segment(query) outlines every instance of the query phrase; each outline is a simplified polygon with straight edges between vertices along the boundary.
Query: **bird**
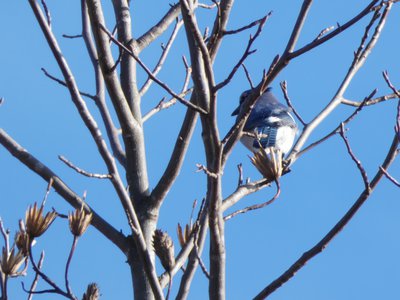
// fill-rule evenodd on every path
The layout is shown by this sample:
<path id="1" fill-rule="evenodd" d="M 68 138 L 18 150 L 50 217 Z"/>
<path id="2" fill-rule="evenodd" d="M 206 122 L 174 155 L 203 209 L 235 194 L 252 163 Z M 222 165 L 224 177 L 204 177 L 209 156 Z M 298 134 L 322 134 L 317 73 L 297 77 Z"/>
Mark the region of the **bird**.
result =
<path id="1" fill-rule="evenodd" d="M 275 150 L 279 150 L 283 156 L 289 152 L 293 145 L 298 129 L 296 122 L 291 113 L 291 109 L 278 101 L 272 92 L 272 87 L 268 87 L 260 97 L 257 100 L 244 126 L 241 141 L 249 150 L 255 153 L 260 150 L 260 146 L 265 149 L 271 148 Z M 242 105 L 246 99 L 251 93 L 253 89 L 250 89 L 245 91 L 241 94 L 239 106 L 233 111 L 232 116 L 237 115 L 237 122 L 241 113 Z"/>

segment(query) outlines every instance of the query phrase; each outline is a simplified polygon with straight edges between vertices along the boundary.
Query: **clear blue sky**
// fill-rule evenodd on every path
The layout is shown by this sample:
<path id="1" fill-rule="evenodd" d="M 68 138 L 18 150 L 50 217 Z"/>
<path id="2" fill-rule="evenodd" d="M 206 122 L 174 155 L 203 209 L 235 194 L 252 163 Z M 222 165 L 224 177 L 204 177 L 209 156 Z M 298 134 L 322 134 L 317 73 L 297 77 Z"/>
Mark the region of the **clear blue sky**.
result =
<path id="1" fill-rule="evenodd" d="M 1 1 L 0 6 L 0 96 L 6 100 L 0 108 L 0 126 L 30 152 L 52 169 L 79 195 L 87 190 L 87 202 L 117 228 L 129 232 L 122 209 L 109 182 L 81 177 L 58 160 L 57 155 L 63 155 L 87 171 L 103 173 L 106 169 L 65 88 L 51 81 L 39 69 L 44 66 L 52 75 L 61 76 L 27 1 Z M 234 218 L 226 224 L 227 264 L 227 299 L 248 299 L 257 294 L 263 287 L 282 273 L 305 251 L 319 241 L 350 207 L 363 189 L 363 182 L 341 139 L 337 135 L 305 155 L 293 165 L 292 172 L 282 179 L 282 194 L 274 204 L 264 209 Z M 269 298 L 274 300 L 289 299 L 325 300 L 344 299 L 398 299 L 400 276 L 400 190 L 384 179 L 375 192 L 347 227 L 333 241 L 324 252 L 311 261 L 289 282 Z M 369 17 L 333 40 L 295 60 L 281 73 L 272 85 L 278 98 L 283 99 L 279 86 L 280 81 L 287 80 L 292 101 L 305 120 L 309 121 L 330 101 L 347 71 Z M 80 298 L 88 283 L 95 281 L 100 285 L 103 299 L 132 299 L 129 269 L 122 254 L 91 227 L 80 241 L 70 271 L 73 290 Z M 283 51 L 302 1 L 272 1 L 236 1 L 229 25 L 230 30 L 245 25 L 272 10 L 273 14 L 254 46 L 259 50 L 245 62 L 256 83 L 275 55 Z M 373 107 L 367 107 L 349 126 L 348 136 L 353 149 L 371 178 L 383 160 L 392 139 L 397 102 L 392 100 Z M 400 87 L 399 28 L 400 8 L 395 4 L 380 40 L 364 66 L 356 76 L 345 95 L 348 99 L 361 100 L 377 87 L 379 96 L 390 93 L 380 73 L 388 69 L 393 83 Z M 47 184 L 0 147 L 0 215 L 6 226 L 14 233 L 29 204 L 42 200 Z M 169 232 L 178 248 L 175 225 L 187 222 L 193 200 L 204 197 L 205 175 L 195 172 L 197 163 L 204 163 L 203 147 L 198 126 L 181 174 L 162 208 L 159 227 Z M 81 90 L 93 93 L 94 87 L 92 69 L 81 39 L 62 39 L 61 34 L 78 34 L 80 30 L 80 1 L 48 1 L 53 20 L 52 26 Z M 150 182 L 154 186 L 167 162 L 185 109 L 179 105 L 160 113 L 145 124 L 146 143 Z M 322 29 L 348 20 L 364 7 L 369 1 L 315 1 L 299 41 L 300 46 L 314 39 Z M 44 270 L 62 286 L 65 263 L 72 238 L 65 220 L 57 219 L 47 234 L 40 238 L 34 249 L 37 258 L 43 248 L 46 253 Z M 230 85 L 219 93 L 219 129 L 223 136 L 235 121 L 230 114 L 237 105 L 238 97 L 249 84 L 240 70 Z M 225 39 L 215 65 L 216 81 L 224 79 L 243 52 L 249 36 L 255 29 Z M 160 18 L 169 7 L 168 2 L 153 1 L 133 1 L 133 32 L 138 36 Z M 180 89 L 184 74 L 180 57 L 188 54 L 182 30 L 159 77 L 176 90 Z M 239 143 L 233 152 L 224 174 L 224 196 L 228 196 L 235 188 L 237 177 L 236 164 L 243 162 L 245 176 L 256 180 L 260 176 L 248 160 L 248 151 Z M 337 109 L 311 136 L 309 142 L 314 141 L 335 128 L 353 109 L 344 106 Z M 189 299 L 205 299 L 207 295 L 207 282 L 199 269 Z M 142 101 L 144 113 L 155 106 L 166 93 L 155 85 Z M 160 53 L 160 43 L 168 41 L 167 33 L 141 55 L 146 64 L 153 66 Z M 274 189 L 267 188 L 239 202 L 237 208 L 264 201 L 272 197 Z M 32 279 L 31 273 L 25 278 L 10 281 L 10 299 L 26 298 L 19 285 L 22 279 L 28 286 Z M 47 203 L 47 208 L 55 207 L 62 214 L 72 209 L 53 191 Z M 214 16 L 214 11 L 202 10 L 198 20 L 203 29 Z M 400 180 L 399 161 L 391 166 L 390 173 Z M 95 117 L 99 117 L 96 107 L 87 99 L 88 105 Z M 179 285 L 179 275 L 173 283 L 173 294 Z M 46 295 L 36 299 L 59 299 L 54 296 Z M 114 24 L 111 11 L 107 16 L 109 24 Z"/>

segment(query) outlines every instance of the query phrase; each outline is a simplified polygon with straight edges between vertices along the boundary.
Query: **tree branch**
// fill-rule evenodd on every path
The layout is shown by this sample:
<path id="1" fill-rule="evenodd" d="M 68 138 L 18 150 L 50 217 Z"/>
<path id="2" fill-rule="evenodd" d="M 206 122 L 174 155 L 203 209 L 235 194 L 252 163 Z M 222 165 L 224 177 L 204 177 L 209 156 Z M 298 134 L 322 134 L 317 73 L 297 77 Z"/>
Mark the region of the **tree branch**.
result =
<path id="1" fill-rule="evenodd" d="M 125 254 L 128 250 L 128 246 L 125 237 L 121 232 L 110 225 L 88 205 L 74 192 L 50 169 L 21 146 L 7 134 L 4 130 L 0 128 L 0 143 L 15 157 L 23 164 L 45 180 L 47 182 L 54 181 L 52 186 L 59 195 L 66 200 L 69 204 L 75 208 L 80 208 L 83 206 L 88 213 L 90 212 L 94 215 L 91 224 L 108 239 L 113 243 Z"/>
<path id="2" fill-rule="evenodd" d="M 138 52 L 140 52 L 166 31 L 172 22 L 179 16 L 180 12 L 180 4 L 178 3 L 176 4 L 171 6 L 167 13 L 165 14 L 159 22 L 140 37 L 137 40 L 137 44 Z"/>
<path id="3" fill-rule="evenodd" d="M 299 49 L 295 51 L 292 51 L 288 56 L 289 59 L 291 59 L 301 55 L 324 43 L 337 35 L 341 33 L 355 24 L 372 11 L 373 11 L 375 4 L 380 1 L 378 0 L 373 0 L 360 13 L 350 20 L 329 33 L 320 38 L 313 41 Z"/>
<path id="4" fill-rule="evenodd" d="M 183 24 L 183 21 L 177 19 L 172 33 L 166 45 L 162 47 L 162 53 L 155 67 L 151 73 L 155 76 L 160 72 L 169 52 L 173 43 L 175 40 L 179 31 Z M 139 92 L 141 96 L 143 96 L 149 88 L 151 85 L 153 81 L 149 76 L 148 78 L 142 87 L 141 87 Z"/>
<path id="5" fill-rule="evenodd" d="M 41 69 L 45 76 L 49 78 L 63 86 L 68 88 L 68 87 L 65 81 L 61 80 L 47 72 L 48 71 L 44 68 L 41 68 Z M 95 96 L 94 96 L 90 94 L 85 92 L 79 91 L 79 93 L 83 96 L 87 97 L 93 100 L 95 100 Z"/>
<path id="6" fill-rule="evenodd" d="M 380 165 L 380 169 L 387 178 L 388 179 L 394 184 L 398 187 L 400 187 L 400 182 L 399 182 L 393 177 L 381 166 Z"/>
<path id="7" fill-rule="evenodd" d="M 297 155 L 299 157 L 305 153 L 306 152 L 317 146 L 331 137 L 339 133 L 341 126 L 342 123 L 345 125 L 352 121 L 357 114 L 362 110 L 366 103 L 368 103 L 376 93 L 378 89 L 375 89 L 369 96 L 365 98 L 357 108 L 347 119 L 340 123 L 337 127 L 328 134 L 322 138 L 312 143 L 300 151 Z"/>
<path id="8" fill-rule="evenodd" d="M 116 70 L 113 70 L 114 62 L 109 43 L 109 37 L 102 28 L 106 28 L 100 0 L 87 0 L 88 8 L 92 30 L 96 44 L 100 64 L 106 85 L 120 124 L 122 129 L 122 135 L 124 142 L 127 161 L 126 165 L 127 177 L 131 197 L 138 201 L 147 197 L 149 188 L 144 144 L 143 128 L 140 120 L 135 119 L 133 115 L 127 99 L 121 86 Z"/>
<path id="9" fill-rule="evenodd" d="M 166 109 L 172 106 L 177 102 L 177 98 L 172 98 L 166 102 L 164 102 L 164 97 L 155 107 L 143 116 L 142 121 L 144 122 L 146 121 L 158 112 L 164 109 Z M 186 59 L 183 55 L 183 60 L 185 67 L 186 73 L 184 83 L 179 96 L 184 97 L 193 91 L 193 88 L 188 89 L 188 87 L 190 80 L 191 73 L 192 71 L 190 65 L 189 67 L 186 61 Z"/>
<path id="10" fill-rule="evenodd" d="M 284 95 L 284 97 L 287 103 L 288 107 L 290 107 L 295 115 L 302 124 L 304 126 L 308 125 L 306 123 L 300 115 L 296 110 L 293 105 L 289 97 L 287 89 L 287 83 L 286 81 L 282 81 L 281 83 L 280 81 L 280 85 Z"/>
<path id="11" fill-rule="evenodd" d="M 362 53 L 355 56 L 347 73 L 338 90 L 333 98 L 323 110 L 309 123 L 305 126 L 303 131 L 287 158 L 288 161 L 292 164 L 298 157 L 299 151 L 315 128 L 340 104 L 344 93 L 349 85 L 351 81 L 358 71 L 363 65 L 374 47 L 380 35 L 382 28 L 383 28 L 392 4 L 393 3 L 389 2 L 381 16 L 376 27 L 373 35 L 366 46 L 363 49 Z M 381 13 L 377 9 L 366 28 L 370 29 L 372 24 L 377 20 L 376 16 Z M 360 45 L 363 45 L 365 41 L 365 36 L 367 36 L 369 30 L 366 30 L 364 35 L 361 40 Z"/>
<path id="12" fill-rule="evenodd" d="M 338 233 L 346 226 L 369 197 L 380 181 L 384 174 L 380 169 L 374 177 L 370 184 L 369 189 L 365 189 L 360 195 L 353 205 L 341 219 L 336 224 L 317 244 L 307 251 L 283 273 L 266 287 L 253 299 L 257 300 L 264 299 L 275 291 L 294 276 L 307 262 L 317 255 L 322 252 Z M 399 141 L 395 137 L 382 166 L 385 170 L 391 165 L 398 153 L 397 148 Z"/>
<path id="13" fill-rule="evenodd" d="M 100 179 L 110 179 L 113 177 L 109 174 L 102 174 L 90 173 L 76 166 L 71 162 L 64 157 L 60 155 L 57 157 L 69 167 L 74 170 L 80 174 L 85 176 L 88 177 Z"/>
<path id="14" fill-rule="evenodd" d="M 340 131 L 340 135 L 344 141 L 348 152 L 352 159 L 356 164 L 356 165 L 360 172 L 362 176 L 363 181 L 365 186 L 365 190 L 368 190 L 370 185 L 369 182 L 367 174 L 364 168 L 361 163 L 357 158 L 353 152 L 350 145 L 348 140 L 344 132 L 345 131 L 343 122 L 342 124 L 341 122 Z"/>
<path id="15" fill-rule="evenodd" d="M 224 217 L 224 221 L 226 221 L 240 214 L 246 213 L 246 212 L 254 210 L 260 209 L 273 203 L 279 196 L 281 192 L 281 190 L 279 180 L 275 180 L 277 190 L 274 196 L 269 200 L 265 202 L 258 204 L 252 205 L 236 211 Z"/>
<path id="16" fill-rule="evenodd" d="M 96 48 L 91 33 L 91 28 L 86 0 L 81 0 L 82 35 L 95 73 L 96 90 L 95 103 L 99 110 L 105 126 L 110 145 L 114 155 L 122 166 L 126 167 L 126 156 L 119 139 L 119 131 L 115 126 L 106 103 L 104 79 L 102 75 Z"/>
<path id="17" fill-rule="evenodd" d="M 242 65 L 249 55 L 253 54 L 256 50 L 250 50 L 253 43 L 258 37 L 262 31 L 263 27 L 270 16 L 271 16 L 272 12 L 269 12 L 268 14 L 261 19 L 256 21 L 256 24 L 258 24 L 258 27 L 256 32 L 254 36 L 250 36 L 248 43 L 243 55 L 242 56 L 239 60 L 237 64 L 235 65 L 230 73 L 227 78 L 220 83 L 215 86 L 213 89 L 218 90 L 222 88 L 228 84 L 232 79 L 239 68 Z"/>
<path id="18" fill-rule="evenodd" d="M 170 89 L 166 84 L 157 78 L 152 74 L 151 70 L 147 68 L 141 60 L 129 49 L 114 38 L 112 36 L 108 30 L 104 27 L 102 27 L 102 29 L 109 37 L 109 38 L 121 48 L 123 49 L 136 60 L 152 80 L 162 87 L 165 90 L 172 96 L 178 100 L 180 102 L 186 106 L 194 110 L 203 114 L 207 114 L 207 111 L 182 98 L 177 94 Z"/>

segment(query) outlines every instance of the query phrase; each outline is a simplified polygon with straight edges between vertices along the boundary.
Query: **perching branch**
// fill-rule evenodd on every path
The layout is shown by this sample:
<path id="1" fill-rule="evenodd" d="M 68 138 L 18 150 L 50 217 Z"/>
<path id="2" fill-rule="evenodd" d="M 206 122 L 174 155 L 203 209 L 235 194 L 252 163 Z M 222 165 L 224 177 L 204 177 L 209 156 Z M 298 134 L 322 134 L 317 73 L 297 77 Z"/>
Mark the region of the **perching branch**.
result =
<path id="1" fill-rule="evenodd" d="M 240 214 L 243 214 L 249 211 L 260 209 L 273 203 L 279 196 L 281 192 L 281 190 L 279 180 L 275 180 L 277 190 L 274 196 L 269 200 L 265 202 L 258 204 L 252 205 L 236 211 L 224 217 L 224 221 L 226 221 Z"/>

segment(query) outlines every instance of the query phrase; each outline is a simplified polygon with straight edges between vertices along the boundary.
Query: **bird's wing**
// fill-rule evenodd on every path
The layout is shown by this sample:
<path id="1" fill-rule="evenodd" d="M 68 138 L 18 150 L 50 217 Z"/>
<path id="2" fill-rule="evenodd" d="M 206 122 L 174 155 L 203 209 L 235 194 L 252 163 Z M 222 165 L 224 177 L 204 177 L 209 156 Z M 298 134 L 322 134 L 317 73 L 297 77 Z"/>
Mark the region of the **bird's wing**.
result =
<path id="1" fill-rule="evenodd" d="M 259 110 L 255 109 L 250 115 L 245 125 L 244 130 L 246 131 L 250 131 L 258 127 L 263 127 L 270 126 L 274 127 L 279 126 L 285 126 L 296 127 L 296 123 L 286 107 L 282 105 L 283 106 L 276 106 L 272 109 L 266 108 Z"/>

